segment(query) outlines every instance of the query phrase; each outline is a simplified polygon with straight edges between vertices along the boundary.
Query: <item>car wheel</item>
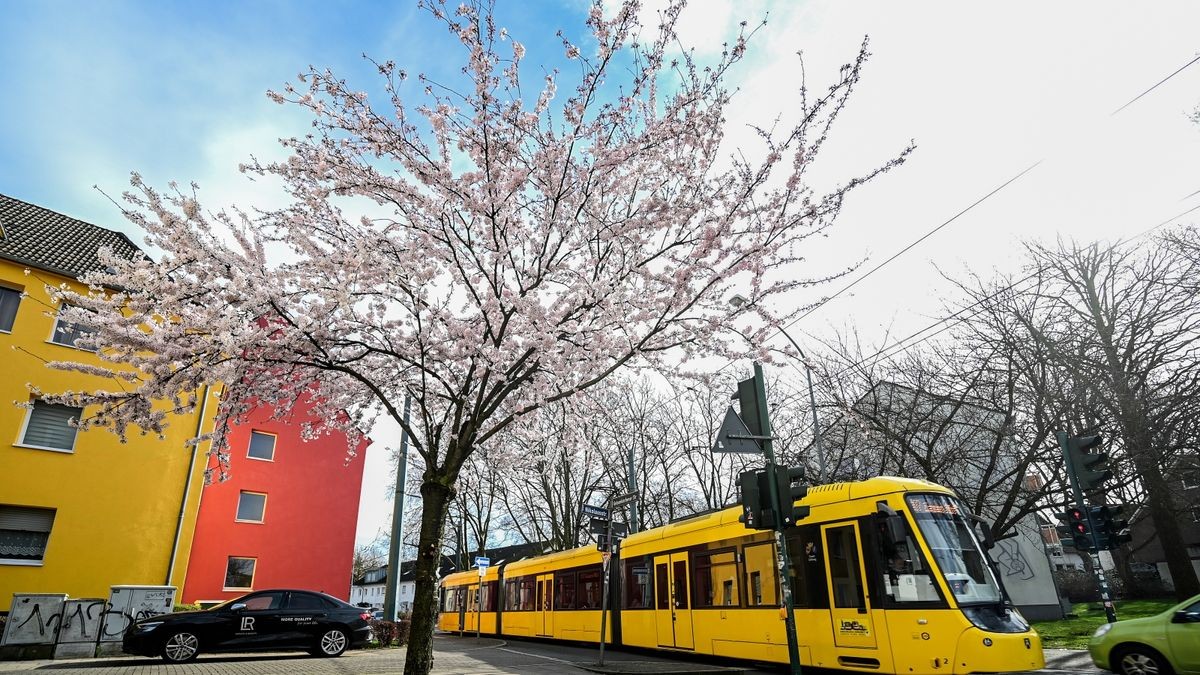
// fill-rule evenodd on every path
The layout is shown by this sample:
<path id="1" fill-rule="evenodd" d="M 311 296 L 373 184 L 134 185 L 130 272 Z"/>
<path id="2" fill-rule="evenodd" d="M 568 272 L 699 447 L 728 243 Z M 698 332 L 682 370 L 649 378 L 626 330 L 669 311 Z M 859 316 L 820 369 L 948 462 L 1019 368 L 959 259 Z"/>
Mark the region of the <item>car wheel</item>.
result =
<path id="1" fill-rule="evenodd" d="M 316 645 L 312 651 L 313 655 L 324 657 L 336 657 L 345 652 L 349 645 L 349 639 L 345 631 L 339 628 L 332 628 L 327 630 L 320 636 Z"/>
<path id="2" fill-rule="evenodd" d="M 199 639 L 194 633 L 187 631 L 178 631 L 171 634 L 165 641 L 161 650 L 161 656 L 168 663 L 183 663 L 195 659 L 199 652 Z"/>
<path id="3" fill-rule="evenodd" d="M 1125 645 L 1114 651 L 1110 665 L 1114 672 L 1124 675 L 1171 675 L 1172 669 L 1164 657 L 1156 651 L 1144 645 Z"/>

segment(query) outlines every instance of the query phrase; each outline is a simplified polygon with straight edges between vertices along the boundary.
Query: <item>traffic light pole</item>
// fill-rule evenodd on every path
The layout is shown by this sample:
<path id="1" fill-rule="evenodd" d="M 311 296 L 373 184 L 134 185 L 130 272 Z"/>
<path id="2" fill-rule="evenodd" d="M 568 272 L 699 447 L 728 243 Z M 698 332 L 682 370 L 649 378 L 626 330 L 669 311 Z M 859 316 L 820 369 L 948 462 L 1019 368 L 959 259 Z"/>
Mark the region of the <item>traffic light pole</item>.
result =
<path id="1" fill-rule="evenodd" d="M 780 572 L 780 585 L 786 613 L 785 622 L 791 675 L 800 675 L 801 668 L 794 614 L 794 606 L 791 585 L 791 566 L 785 536 L 784 514 L 780 513 L 776 516 L 774 529 L 777 551 L 777 565 Z M 776 467 L 771 436 L 771 430 L 766 402 L 765 381 L 761 364 L 756 361 L 753 366 L 758 400 L 763 403 L 758 406 L 759 421 L 763 437 L 762 446 L 765 457 L 768 482 L 770 503 L 779 506 L 778 486 L 775 479 Z"/>
<path id="2" fill-rule="evenodd" d="M 1115 607 L 1112 601 L 1109 585 L 1101 564 L 1096 545 L 1099 534 L 1090 509 L 1085 502 L 1083 491 L 1078 478 L 1078 471 L 1083 467 L 1074 467 L 1069 449 L 1068 434 L 1064 431 L 1057 431 L 1056 435 L 1063 455 L 1076 507 L 1082 511 L 1087 521 L 1089 533 L 1092 539 L 1092 545 L 1087 552 L 1092 562 L 1093 572 L 1096 576 L 1102 601 L 1108 622 L 1112 623 L 1117 621 Z"/>

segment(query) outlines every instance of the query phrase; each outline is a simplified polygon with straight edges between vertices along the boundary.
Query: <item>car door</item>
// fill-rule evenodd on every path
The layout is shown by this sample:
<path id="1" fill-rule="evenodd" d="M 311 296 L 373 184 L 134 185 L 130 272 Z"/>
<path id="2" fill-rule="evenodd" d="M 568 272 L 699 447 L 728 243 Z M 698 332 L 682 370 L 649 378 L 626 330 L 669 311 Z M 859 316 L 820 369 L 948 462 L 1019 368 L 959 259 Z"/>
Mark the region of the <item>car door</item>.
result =
<path id="1" fill-rule="evenodd" d="M 1190 672 L 1200 672 L 1200 601 L 1196 601 L 1185 607 L 1181 611 L 1174 614 L 1171 622 L 1167 624 L 1166 632 L 1174 661 L 1181 671 Z"/>
<path id="2" fill-rule="evenodd" d="M 329 620 L 330 607 L 328 601 L 315 594 L 292 590 L 288 595 L 287 604 L 279 617 L 281 628 L 279 639 L 281 646 L 304 647 L 313 644 Z"/>
<path id="3" fill-rule="evenodd" d="M 227 625 L 231 635 L 218 647 L 226 650 L 251 649 L 261 649 L 274 646 L 279 637 L 282 627 L 279 619 L 285 603 L 285 591 L 265 591 L 246 596 L 231 605 L 231 614 Z M 239 604 L 245 606 L 236 609 Z"/>

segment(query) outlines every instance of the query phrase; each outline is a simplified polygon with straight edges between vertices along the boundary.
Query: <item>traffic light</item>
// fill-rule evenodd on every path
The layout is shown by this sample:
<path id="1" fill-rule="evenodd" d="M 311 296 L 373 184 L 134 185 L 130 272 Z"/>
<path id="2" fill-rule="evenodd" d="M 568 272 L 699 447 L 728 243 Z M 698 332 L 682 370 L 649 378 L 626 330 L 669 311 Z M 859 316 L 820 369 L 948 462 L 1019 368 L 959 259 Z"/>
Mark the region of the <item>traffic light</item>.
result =
<path id="1" fill-rule="evenodd" d="M 760 417 L 760 410 L 766 410 L 766 404 L 759 397 L 760 386 L 757 377 L 752 377 L 746 380 L 739 381 L 737 393 L 733 398 L 739 402 L 740 416 L 746 427 L 754 436 L 763 436 L 763 429 Z"/>
<path id="2" fill-rule="evenodd" d="M 1102 451 L 1088 452 L 1102 442 L 1102 436 L 1067 437 L 1068 470 L 1077 478 L 1080 488 L 1085 492 L 1091 492 L 1096 490 L 1112 477 L 1113 473 L 1107 468 L 1108 454 Z"/>
<path id="3" fill-rule="evenodd" d="M 775 523 L 775 511 L 770 507 L 769 492 L 766 470 L 752 470 L 740 473 L 738 480 L 741 495 L 741 504 L 743 512 L 739 518 L 749 529 L 774 529 Z"/>
<path id="4" fill-rule="evenodd" d="M 785 525 L 792 526 L 809 515 L 809 506 L 795 506 L 795 501 L 803 499 L 808 494 L 808 488 L 805 482 L 805 470 L 803 466 L 794 467 L 776 466 L 775 471 L 776 486 L 779 500 L 777 511 L 780 515 Z"/>
<path id="5" fill-rule="evenodd" d="M 1067 510 L 1062 517 L 1066 522 L 1075 548 L 1079 551 L 1090 551 L 1094 549 L 1094 539 L 1088 521 L 1088 513 L 1083 509 L 1076 507 Z"/>
<path id="6" fill-rule="evenodd" d="M 1132 540 L 1131 535 L 1125 531 L 1129 522 L 1121 517 L 1124 507 L 1123 505 L 1103 505 L 1091 507 L 1091 509 L 1096 530 L 1096 545 L 1099 550 L 1112 550 Z"/>

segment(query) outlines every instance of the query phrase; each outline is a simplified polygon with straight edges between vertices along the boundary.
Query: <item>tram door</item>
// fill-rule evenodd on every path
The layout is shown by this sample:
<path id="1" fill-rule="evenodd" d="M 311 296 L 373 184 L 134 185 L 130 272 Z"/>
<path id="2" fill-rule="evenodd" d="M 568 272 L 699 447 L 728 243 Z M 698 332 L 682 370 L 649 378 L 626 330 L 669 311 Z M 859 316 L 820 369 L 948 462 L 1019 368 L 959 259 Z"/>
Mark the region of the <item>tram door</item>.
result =
<path id="1" fill-rule="evenodd" d="M 681 552 L 660 556 L 654 558 L 655 578 L 654 584 L 656 597 L 655 609 L 658 641 L 659 646 L 694 649 L 692 617 L 690 602 L 688 565 L 687 553 Z"/>
<path id="2" fill-rule="evenodd" d="M 553 636 L 553 574 L 550 575 L 542 575 L 537 578 L 536 604 L 537 617 L 535 621 L 535 629 L 538 636 Z"/>
<path id="3" fill-rule="evenodd" d="M 864 572 L 858 527 L 856 523 L 822 526 L 826 552 L 825 560 L 835 645 L 840 647 L 876 648 L 876 640 L 873 628 Z"/>
<path id="4" fill-rule="evenodd" d="M 467 587 L 458 587 L 453 591 L 455 594 L 455 606 L 458 613 L 458 631 L 461 632 L 465 631 L 465 627 L 466 605 L 465 601 L 468 590 Z"/>
<path id="5" fill-rule="evenodd" d="M 467 601 L 465 609 L 465 614 L 461 623 L 462 628 L 459 630 L 471 631 L 475 631 L 477 627 L 479 616 L 477 611 L 479 598 L 479 586 L 466 586 L 462 589 L 467 595 Z"/>

